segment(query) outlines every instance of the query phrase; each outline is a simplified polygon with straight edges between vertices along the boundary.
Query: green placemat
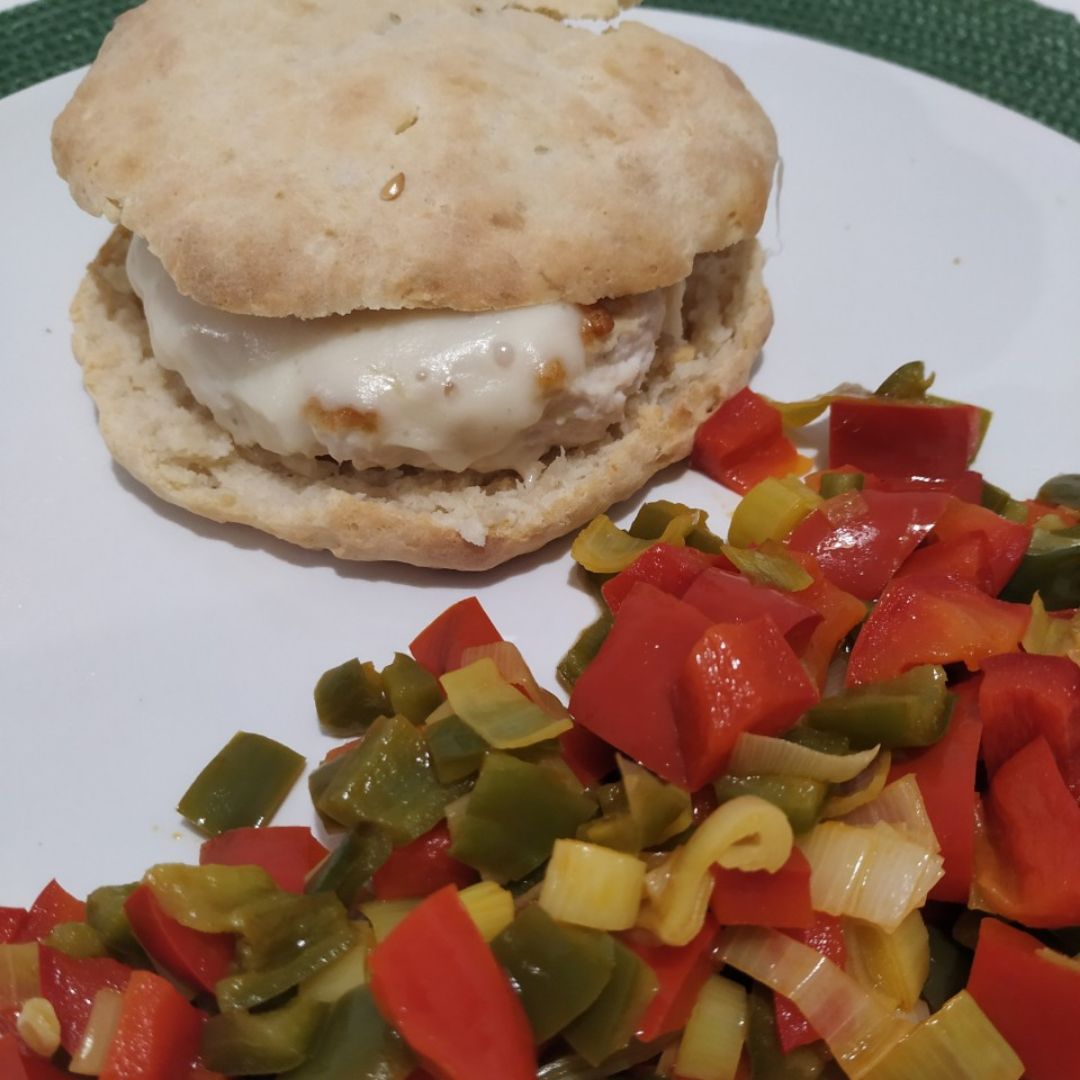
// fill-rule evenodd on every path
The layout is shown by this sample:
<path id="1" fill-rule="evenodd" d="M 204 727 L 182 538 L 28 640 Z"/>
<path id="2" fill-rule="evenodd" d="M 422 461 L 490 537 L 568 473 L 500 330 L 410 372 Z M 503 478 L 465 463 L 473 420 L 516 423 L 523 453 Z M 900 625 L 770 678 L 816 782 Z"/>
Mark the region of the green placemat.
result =
<path id="1" fill-rule="evenodd" d="M 806 35 L 920 70 L 1010 107 L 1080 140 L 1080 22 L 1070 15 L 1042 7 L 1031 0 L 665 0 L 655 6 L 720 16 Z M 0 97 L 89 62 L 116 15 L 133 4 L 128 0 L 39 0 L 0 13 Z"/>

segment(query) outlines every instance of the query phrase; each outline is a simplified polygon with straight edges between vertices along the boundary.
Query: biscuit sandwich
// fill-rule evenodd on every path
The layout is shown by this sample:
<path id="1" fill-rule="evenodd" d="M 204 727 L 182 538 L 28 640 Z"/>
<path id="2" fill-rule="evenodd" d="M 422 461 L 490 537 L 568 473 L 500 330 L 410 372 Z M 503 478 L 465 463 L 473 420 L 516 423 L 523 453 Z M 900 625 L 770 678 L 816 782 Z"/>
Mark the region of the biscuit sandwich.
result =
<path id="1" fill-rule="evenodd" d="M 486 569 L 573 530 L 688 453 L 697 424 L 744 383 L 772 323 L 757 241 L 776 159 L 775 134 L 761 109 L 730 70 L 701 51 L 632 21 L 598 34 L 522 4 L 462 0 L 151 0 L 122 16 L 52 132 L 55 163 L 80 206 L 116 224 L 73 301 L 74 348 L 114 459 L 162 498 L 219 522 L 238 522 L 342 558 Z M 603 0 L 574 0 L 564 15 L 610 15 Z"/>

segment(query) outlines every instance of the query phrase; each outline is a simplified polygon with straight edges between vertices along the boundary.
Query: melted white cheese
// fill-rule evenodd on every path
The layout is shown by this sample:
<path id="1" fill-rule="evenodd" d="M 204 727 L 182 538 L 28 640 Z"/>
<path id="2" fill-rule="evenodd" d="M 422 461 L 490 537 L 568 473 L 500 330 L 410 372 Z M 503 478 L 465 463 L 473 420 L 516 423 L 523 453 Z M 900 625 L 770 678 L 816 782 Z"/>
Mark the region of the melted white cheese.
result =
<path id="1" fill-rule="evenodd" d="M 181 375 L 192 394 L 240 444 L 254 444 L 283 455 L 328 456 L 363 467 L 412 465 L 450 470 L 512 468 L 524 474 L 553 445 L 579 445 L 602 436 L 608 425 L 621 419 L 627 395 L 637 389 L 651 361 L 664 310 L 661 294 L 651 294 L 632 333 L 613 334 L 615 350 L 592 368 L 581 335 L 581 310 L 572 304 L 550 304 L 498 312 L 366 311 L 308 321 L 236 315 L 204 306 L 181 294 L 143 240 L 134 237 L 127 261 L 128 277 L 143 303 L 156 361 Z"/>

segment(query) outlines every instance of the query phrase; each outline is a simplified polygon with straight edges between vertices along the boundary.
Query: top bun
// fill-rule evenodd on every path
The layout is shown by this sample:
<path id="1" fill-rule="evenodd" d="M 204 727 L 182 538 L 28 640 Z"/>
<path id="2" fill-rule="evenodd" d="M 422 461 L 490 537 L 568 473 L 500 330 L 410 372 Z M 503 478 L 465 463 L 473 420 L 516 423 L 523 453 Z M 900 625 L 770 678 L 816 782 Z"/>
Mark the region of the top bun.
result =
<path id="1" fill-rule="evenodd" d="M 312 318 L 364 308 L 500 309 L 560 300 L 584 304 L 673 284 L 689 275 L 696 254 L 722 250 L 758 231 L 776 158 L 775 135 L 764 113 L 729 69 L 696 49 L 634 22 L 598 35 L 533 12 L 475 0 L 150 0 L 121 17 L 52 133 L 55 161 L 79 205 L 143 236 L 182 292 L 207 305 L 238 313 Z M 530 6 L 581 13 L 613 10 L 605 0 L 567 0 Z"/>

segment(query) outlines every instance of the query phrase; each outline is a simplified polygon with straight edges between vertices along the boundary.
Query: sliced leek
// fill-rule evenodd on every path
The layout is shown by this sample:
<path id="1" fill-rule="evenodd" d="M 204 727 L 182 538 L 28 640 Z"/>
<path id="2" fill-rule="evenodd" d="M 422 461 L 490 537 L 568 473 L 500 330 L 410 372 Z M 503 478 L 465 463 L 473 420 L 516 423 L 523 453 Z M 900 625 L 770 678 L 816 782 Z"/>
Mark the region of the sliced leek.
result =
<path id="1" fill-rule="evenodd" d="M 1080 666 L 1080 612 L 1075 613 L 1071 618 L 1054 618 L 1049 615 L 1039 593 L 1036 592 L 1031 601 L 1032 618 L 1021 642 L 1025 652 L 1046 655 L 1066 656 Z"/>
<path id="2" fill-rule="evenodd" d="M 855 1080 L 872 1075 L 872 1070 L 911 1029 L 911 1024 L 894 1010 L 889 1009 L 839 967 L 814 949 L 775 930 L 760 928 L 727 929 L 719 938 L 718 953 L 722 960 L 792 1001 L 805 1015 L 815 1030 L 823 1039 L 847 1075 Z"/>
<path id="3" fill-rule="evenodd" d="M 747 992 L 741 985 L 720 976 L 712 975 L 707 979 L 699 993 L 685 1027 L 675 1060 L 675 1073 L 683 1080 L 732 1080 L 736 1076 L 746 1036 L 747 1022 Z"/>
<path id="4" fill-rule="evenodd" d="M 39 949 L 36 942 L 22 944 L 0 944 L 0 1009 L 16 1008 L 30 998 L 40 995 L 41 991 L 39 971 Z"/>
<path id="5" fill-rule="evenodd" d="M 897 1004 L 904 1011 L 914 1009 L 929 975 L 930 961 L 929 936 L 920 911 L 912 911 L 891 934 L 873 924 L 852 920 L 845 921 L 844 932 L 847 959 L 846 968 L 861 984 L 880 993 Z"/>
<path id="6" fill-rule="evenodd" d="M 577 840 L 560 839 L 555 842 L 540 891 L 539 904 L 554 919 L 580 926 L 603 930 L 624 930 L 634 926 L 641 905 L 645 870 L 644 864 L 635 856 Z"/>
<path id="7" fill-rule="evenodd" d="M 913 774 L 907 774 L 885 787 L 875 799 L 846 814 L 843 819 L 849 825 L 871 826 L 881 822 L 889 825 L 907 839 L 934 852 L 940 852 L 940 844 L 935 833 L 916 778 Z"/>
<path id="8" fill-rule="evenodd" d="M 857 753 L 840 755 L 821 752 L 788 740 L 747 733 L 743 733 L 737 741 L 727 770 L 732 774 L 741 776 L 777 774 L 799 776 L 831 783 L 842 783 L 852 780 L 867 768 L 877 755 L 880 748 L 876 747 Z"/>
<path id="9" fill-rule="evenodd" d="M 811 897 L 814 910 L 836 915 L 844 915 L 865 920 L 890 931 L 895 930 L 910 912 L 923 905 L 930 890 L 943 875 L 943 860 L 939 854 L 909 840 L 888 825 L 880 823 L 866 829 L 834 821 L 821 823 L 797 842 L 811 866 Z"/>
<path id="10" fill-rule="evenodd" d="M 1020 1080 L 1024 1072 L 1023 1063 L 967 991 L 961 991 L 947 1002 L 939 1011 L 922 1022 L 869 1074 L 872 1080 L 910 1080 L 916 1076 L 921 1080 Z"/>
<path id="11" fill-rule="evenodd" d="M 754 796 L 739 796 L 716 809 L 699 827 L 685 844 L 646 876 L 646 900 L 637 923 L 652 931 L 665 945 L 685 945 L 694 938 L 703 925 L 713 884 L 711 869 L 714 864 L 729 869 L 777 871 L 789 858 L 794 839 L 791 825 L 782 811 L 772 804 Z"/>
<path id="12" fill-rule="evenodd" d="M 830 793 L 823 807 L 821 816 L 826 819 L 842 817 L 875 800 L 882 792 L 886 784 L 891 766 L 891 753 L 886 750 L 880 752 L 873 762 L 861 773 L 850 781 L 836 786 Z"/>
<path id="13" fill-rule="evenodd" d="M 462 653 L 459 667 L 465 667 L 480 659 L 490 659 L 506 682 L 521 689 L 529 699 L 554 716 L 565 719 L 570 714 L 555 695 L 540 687 L 517 647 L 506 640 L 466 648 Z"/>
<path id="14" fill-rule="evenodd" d="M 420 899 L 406 899 L 402 900 L 370 901 L 360 905 L 360 910 L 364 917 L 370 922 L 373 935 L 376 943 L 382 942 L 411 912 L 420 903 Z"/>
<path id="15" fill-rule="evenodd" d="M 503 678 L 492 658 L 482 658 L 463 668 L 444 674 L 440 680 L 454 714 L 495 749 L 517 749 L 556 738 L 573 726 L 568 716 L 557 718 L 525 696 Z"/>
<path id="16" fill-rule="evenodd" d="M 462 890 L 459 894 L 459 898 L 486 942 L 490 941 L 505 929 L 513 920 L 515 912 L 513 895 L 506 889 L 491 881 L 481 881 Z"/>
<path id="17" fill-rule="evenodd" d="M 123 1006 L 123 996 L 121 992 L 110 988 L 103 988 L 95 994 L 81 1042 L 68 1067 L 69 1071 L 78 1075 L 98 1076 L 103 1070 L 107 1054 L 119 1024 Z"/>
<path id="18" fill-rule="evenodd" d="M 50 1057 L 59 1049 L 61 1034 L 60 1023 L 53 1005 L 48 999 L 41 997 L 33 997 L 24 1002 L 16 1018 L 16 1031 L 24 1043 L 36 1054 L 44 1058 Z"/>

